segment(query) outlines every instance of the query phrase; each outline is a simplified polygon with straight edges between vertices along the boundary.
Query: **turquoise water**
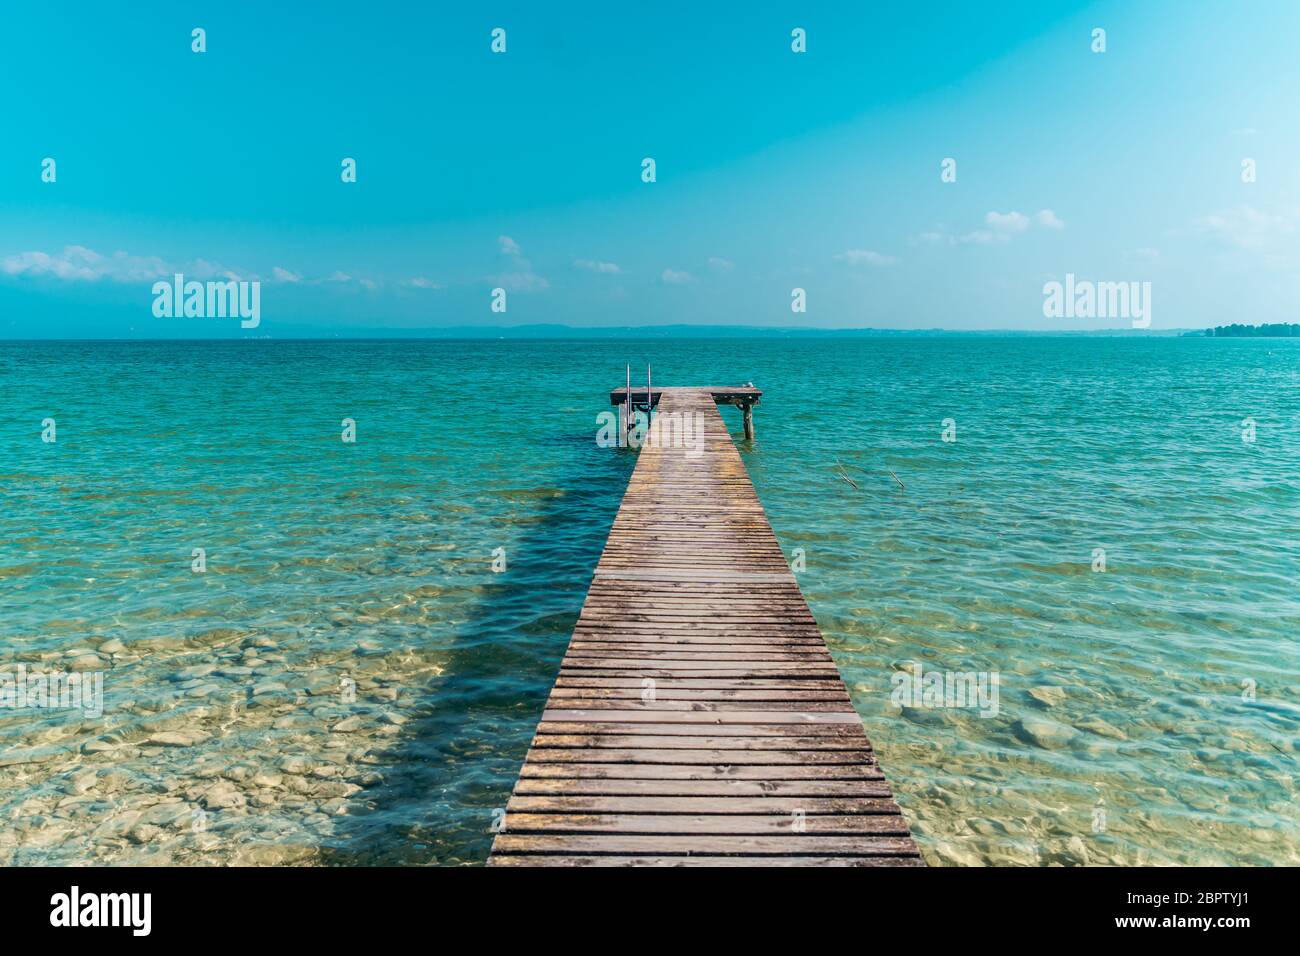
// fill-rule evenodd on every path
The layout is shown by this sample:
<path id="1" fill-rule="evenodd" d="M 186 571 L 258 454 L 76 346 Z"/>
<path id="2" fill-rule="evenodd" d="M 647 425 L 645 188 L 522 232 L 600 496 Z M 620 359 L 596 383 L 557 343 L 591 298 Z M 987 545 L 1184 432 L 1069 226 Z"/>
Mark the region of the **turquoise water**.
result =
<path id="1" fill-rule="evenodd" d="M 766 391 L 744 459 L 785 550 L 805 549 L 804 589 L 929 861 L 937 863 L 1300 863 L 1296 786 L 1300 733 L 1300 341 L 1020 338 L 654 340 L 642 342 L 0 343 L 0 666 L 103 672 L 104 714 L 0 708 L 0 863 L 151 862 L 479 863 L 535 726 L 635 455 L 595 446 L 596 417 L 629 360 L 665 384 L 755 383 Z M 997 673 L 999 711 L 895 705 L 890 674 L 918 664 L 926 671 Z M 356 420 L 357 442 L 340 441 L 342 418 Z M 56 420 L 57 442 L 41 441 L 43 419 Z M 205 548 L 207 572 L 192 571 L 193 549 Z M 505 548 L 506 572 L 492 572 L 495 548 Z M 1241 441 L 1245 417 L 1256 422 L 1255 442 Z M 955 420 L 956 442 L 941 440 L 946 418 Z"/>

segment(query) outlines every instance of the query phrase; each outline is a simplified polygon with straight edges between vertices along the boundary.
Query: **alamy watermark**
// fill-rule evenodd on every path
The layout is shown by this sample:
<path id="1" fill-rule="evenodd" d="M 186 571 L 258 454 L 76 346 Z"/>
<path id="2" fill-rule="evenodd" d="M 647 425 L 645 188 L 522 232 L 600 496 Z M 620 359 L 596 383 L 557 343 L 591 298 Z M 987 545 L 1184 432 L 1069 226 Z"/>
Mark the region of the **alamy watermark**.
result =
<path id="1" fill-rule="evenodd" d="M 1047 318 L 1130 319 L 1133 328 L 1148 328 L 1151 324 L 1151 281 L 1095 282 L 1088 280 L 1077 280 L 1073 273 L 1067 273 L 1064 284 L 1055 280 L 1045 283 L 1042 290 L 1044 296 L 1043 313 Z"/>
<path id="2" fill-rule="evenodd" d="M 103 672 L 70 673 L 57 671 L 28 673 L 26 665 L 19 663 L 14 672 L 0 671 L 0 708 L 17 709 L 80 710 L 86 718 L 99 718 L 103 712 Z"/>
<path id="3" fill-rule="evenodd" d="M 925 708 L 965 708 L 978 709 L 981 718 L 997 717 L 999 710 L 1000 672 L 964 672 L 924 670 L 920 663 L 913 663 L 909 669 L 896 671 L 890 676 L 892 685 L 891 702 L 902 707 Z"/>
<path id="4" fill-rule="evenodd" d="M 257 328 L 260 323 L 260 282 L 238 280 L 198 282 L 194 280 L 186 281 L 183 274 L 176 273 L 171 283 L 161 279 L 152 286 L 154 316 L 161 318 L 183 317 L 190 318 L 214 318 L 239 317 L 241 327 L 247 329 Z"/>
<path id="5" fill-rule="evenodd" d="M 675 411 L 658 413 L 647 426 L 645 412 L 634 413 L 631 427 L 625 430 L 620 427 L 619 415 L 612 410 L 597 414 L 598 429 L 596 439 L 597 447 L 625 447 L 658 449 L 683 448 L 687 458 L 697 458 L 703 455 L 705 420 L 703 413 Z"/>
<path id="6" fill-rule="evenodd" d="M 150 936 L 152 893 L 107 893 L 81 892 L 79 886 L 73 885 L 68 893 L 57 893 L 50 897 L 51 912 L 48 921 L 52 927 L 126 927 L 131 929 L 134 937 Z"/>

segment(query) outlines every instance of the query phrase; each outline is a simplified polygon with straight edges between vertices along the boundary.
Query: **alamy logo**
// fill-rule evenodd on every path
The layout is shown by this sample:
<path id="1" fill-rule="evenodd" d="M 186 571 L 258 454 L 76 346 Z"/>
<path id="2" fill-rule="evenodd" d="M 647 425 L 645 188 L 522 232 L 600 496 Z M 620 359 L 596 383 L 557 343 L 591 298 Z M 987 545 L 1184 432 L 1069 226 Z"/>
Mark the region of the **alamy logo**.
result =
<path id="1" fill-rule="evenodd" d="M 93 893 L 81 894 L 78 886 L 73 885 L 69 893 L 58 893 L 51 897 L 50 924 L 55 927 L 130 927 L 136 937 L 148 936 L 151 931 L 151 893 Z"/>
<path id="2" fill-rule="evenodd" d="M 1088 280 L 1076 280 L 1074 273 L 1067 273 L 1064 284 L 1057 281 L 1050 281 L 1043 285 L 1043 315 L 1050 318 L 1128 318 L 1134 328 L 1149 328 L 1151 323 L 1151 282 L 1095 282 Z"/>
<path id="3" fill-rule="evenodd" d="M 680 448 L 685 450 L 685 458 L 698 458 L 703 454 L 705 421 L 703 413 L 673 411 L 658 413 L 647 426 L 645 412 L 635 412 L 626 433 L 621 430 L 618 415 L 613 411 L 597 413 L 598 430 L 596 440 L 598 447 L 622 447 L 660 449 Z"/>
<path id="4" fill-rule="evenodd" d="M 0 671 L 0 708 L 19 709 L 80 710 L 84 717 L 94 719 L 103 715 L 103 676 L 101 672 L 71 673 L 56 671 L 28 673 L 24 664 L 18 663 L 14 672 Z"/>
<path id="5" fill-rule="evenodd" d="M 153 313 L 158 318 L 182 317 L 209 318 L 240 317 L 241 327 L 247 329 L 257 328 L 260 323 L 260 281 L 186 281 L 183 274 L 174 274 L 173 283 L 159 280 L 151 287 L 154 296 Z"/>
<path id="6" fill-rule="evenodd" d="M 890 678 L 894 687 L 890 700 L 898 706 L 920 708 L 977 708 L 982 718 L 996 717 L 999 712 L 1000 672 L 977 672 L 925 671 L 920 663 L 913 663 L 908 671 L 895 671 Z"/>

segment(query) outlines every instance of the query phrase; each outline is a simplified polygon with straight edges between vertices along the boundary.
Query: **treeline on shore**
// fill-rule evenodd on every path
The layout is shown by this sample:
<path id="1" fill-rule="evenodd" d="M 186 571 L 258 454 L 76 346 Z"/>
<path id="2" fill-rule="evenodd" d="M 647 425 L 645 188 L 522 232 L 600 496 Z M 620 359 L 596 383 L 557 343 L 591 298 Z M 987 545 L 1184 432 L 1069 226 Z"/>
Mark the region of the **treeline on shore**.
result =
<path id="1" fill-rule="evenodd" d="M 1275 323 L 1254 326 L 1239 324 L 1234 324 L 1209 328 L 1205 334 L 1209 337 L 1300 337 L 1300 324 L 1290 323 Z"/>

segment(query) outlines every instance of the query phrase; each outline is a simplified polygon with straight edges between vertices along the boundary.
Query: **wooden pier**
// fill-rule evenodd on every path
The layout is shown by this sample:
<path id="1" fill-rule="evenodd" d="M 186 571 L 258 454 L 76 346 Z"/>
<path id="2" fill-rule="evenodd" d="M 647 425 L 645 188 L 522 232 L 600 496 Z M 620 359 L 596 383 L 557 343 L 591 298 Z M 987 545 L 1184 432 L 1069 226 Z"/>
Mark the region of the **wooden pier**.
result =
<path id="1" fill-rule="evenodd" d="M 689 421 L 686 446 L 666 441 L 642 447 L 560 670 L 492 848 L 490 865 L 923 865 L 919 853 L 811 613 L 794 579 L 716 406 L 720 402 L 740 405 L 749 420 L 762 392 L 749 388 L 616 389 L 610 402 L 657 407 L 656 423 Z"/>

